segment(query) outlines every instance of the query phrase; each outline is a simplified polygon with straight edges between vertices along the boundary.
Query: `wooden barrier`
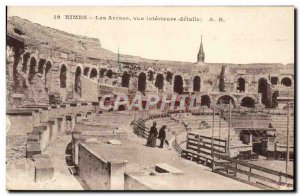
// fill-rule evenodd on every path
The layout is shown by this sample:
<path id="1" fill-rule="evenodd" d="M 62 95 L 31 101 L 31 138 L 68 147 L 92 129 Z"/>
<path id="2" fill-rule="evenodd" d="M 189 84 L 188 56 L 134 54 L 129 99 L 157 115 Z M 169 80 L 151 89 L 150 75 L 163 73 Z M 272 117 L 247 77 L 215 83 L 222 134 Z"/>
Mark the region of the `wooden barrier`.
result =
<path id="1" fill-rule="evenodd" d="M 214 158 L 213 163 L 213 172 L 244 182 L 263 189 L 288 189 L 293 187 L 293 176 L 291 175 L 280 172 L 267 168 L 259 166 L 243 161 L 231 158 L 224 154 L 217 153 L 213 153 Z M 284 179 L 287 182 L 283 182 Z"/>
<path id="2" fill-rule="evenodd" d="M 181 153 L 181 157 L 183 157 L 189 159 L 193 161 L 197 161 L 199 163 L 212 167 L 213 163 L 212 150 L 212 148 L 214 152 L 225 153 L 226 153 L 226 145 L 227 141 L 221 139 L 208 137 L 206 136 L 191 133 L 187 133 L 187 135 L 186 150 L 182 150 Z"/>

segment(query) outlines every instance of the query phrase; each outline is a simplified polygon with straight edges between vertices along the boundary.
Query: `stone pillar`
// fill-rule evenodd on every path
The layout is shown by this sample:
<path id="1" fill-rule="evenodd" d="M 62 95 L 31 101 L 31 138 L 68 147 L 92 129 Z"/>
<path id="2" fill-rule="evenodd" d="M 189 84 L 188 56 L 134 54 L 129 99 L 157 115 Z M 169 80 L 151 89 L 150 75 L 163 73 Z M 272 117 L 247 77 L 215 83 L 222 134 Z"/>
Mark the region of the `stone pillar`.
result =
<path id="1" fill-rule="evenodd" d="M 124 190 L 124 177 L 126 166 L 127 161 L 110 161 L 109 163 L 108 161 L 109 173 L 110 190 Z"/>

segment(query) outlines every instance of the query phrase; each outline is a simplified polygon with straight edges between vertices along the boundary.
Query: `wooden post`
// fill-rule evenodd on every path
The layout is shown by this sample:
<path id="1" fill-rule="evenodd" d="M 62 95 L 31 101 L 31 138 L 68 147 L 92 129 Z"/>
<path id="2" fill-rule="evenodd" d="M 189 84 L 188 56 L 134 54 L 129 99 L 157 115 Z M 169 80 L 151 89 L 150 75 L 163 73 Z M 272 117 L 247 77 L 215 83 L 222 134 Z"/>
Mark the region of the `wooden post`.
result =
<path id="1" fill-rule="evenodd" d="M 248 176 L 248 182 L 250 182 L 251 172 L 251 167 L 249 168 L 249 172 L 250 174 Z"/>
<path id="2" fill-rule="evenodd" d="M 229 153 L 230 145 L 230 140 L 231 126 L 231 101 L 230 99 L 229 108 L 229 123 L 228 127 L 229 125 L 228 129 L 228 133 L 227 146 L 227 153 Z"/>
<path id="3" fill-rule="evenodd" d="M 214 165 L 215 165 L 214 161 L 215 163 L 214 158 L 214 128 L 215 114 L 215 104 L 213 107 L 213 118 L 212 131 L 211 146 L 211 150 L 212 164 L 212 171 L 214 171 Z"/>
<path id="4" fill-rule="evenodd" d="M 211 152 L 213 155 L 214 143 L 214 128 L 215 114 L 215 105 L 213 108 L 213 118 L 212 131 L 211 146 Z"/>
<path id="5" fill-rule="evenodd" d="M 220 143 L 221 135 L 221 115 L 222 103 L 220 103 L 221 107 L 219 109 L 219 133 L 218 137 L 219 141 L 219 151 L 221 147 L 220 146 L 221 141 Z"/>
<path id="6" fill-rule="evenodd" d="M 289 124 L 290 118 L 290 103 L 288 103 L 288 107 L 287 118 L 287 147 L 286 154 L 287 152 L 286 157 L 286 174 L 288 174 L 288 170 L 289 154 L 289 126 L 290 122 Z M 287 177 L 286 180 L 287 182 Z"/>
<path id="7" fill-rule="evenodd" d="M 190 149 L 189 148 L 188 142 L 190 141 L 188 141 L 189 135 L 189 134 L 187 130 L 187 134 L 186 145 L 186 150 Z"/>

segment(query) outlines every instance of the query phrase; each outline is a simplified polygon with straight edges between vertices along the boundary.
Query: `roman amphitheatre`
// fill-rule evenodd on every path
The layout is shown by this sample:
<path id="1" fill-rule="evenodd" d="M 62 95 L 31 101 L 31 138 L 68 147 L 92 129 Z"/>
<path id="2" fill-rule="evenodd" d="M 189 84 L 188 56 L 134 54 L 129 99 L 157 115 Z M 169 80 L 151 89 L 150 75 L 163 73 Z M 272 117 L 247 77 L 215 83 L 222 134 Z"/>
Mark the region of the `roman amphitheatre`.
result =
<path id="1" fill-rule="evenodd" d="M 6 133 L 7 147 L 6 151 L 7 189 L 12 190 L 291 190 L 294 186 L 294 89 L 295 85 L 294 64 L 268 63 L 241 64 L 209 63 L 205 61 L 205 41 L 199 43 L 199 52 L 195 55 L 197 62 L 164 61 L 114 53 L 102 47 L 99 39 L 76 35 L 40 25 L 15 16 L 7 18 L 6 53 L 6 73 L 7 97 L 6 114 L 7 128 Z M 99 99 L 109 94 L 114 96 L 125 95 L 131 100 L 135 95 L 141 95 L 145 103 L 147 96 L 154 95 L 170 97 L 175 96 L 175 110 L 159 110 L 160 102 L 153 106 L 147 111 L 133 110 L 129 111 L 124 107 L 119 107 L 117 111 L 103 110 L 99 107 Z M 162 148 L 152 148 L 145 145 L 152 125 L 155 120 L 158 131 L 163 125 L 167 125 L 166 134 L 167 144 Z M 196 110 L 178 110 L 181 95 L 187 95 L 185 106 L 189 105 L 194 95 L 193 104 L 200 107 Z M 112 105 L 115 99 L 106 100 L 106 105 Z"/>

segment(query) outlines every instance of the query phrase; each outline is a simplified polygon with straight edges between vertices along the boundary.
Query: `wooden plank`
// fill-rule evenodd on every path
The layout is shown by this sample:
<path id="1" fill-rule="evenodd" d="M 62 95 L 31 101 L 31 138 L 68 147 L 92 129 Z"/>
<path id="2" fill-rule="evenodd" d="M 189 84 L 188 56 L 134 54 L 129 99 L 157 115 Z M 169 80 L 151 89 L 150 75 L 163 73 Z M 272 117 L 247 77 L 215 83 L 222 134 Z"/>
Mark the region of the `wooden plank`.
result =
<path id="1" fill-rule="evenodd" d="M 210 137 L 204 136 L 202 135 L 198 135 L 203 138 L 212 140 L 213 139 Z M 214 138 L 213 140 L 217 141 L 226 142 L 226 140 L 218 139 L 219 138 Z"/>
<path id="2" fill-rule="evenodd" d="M 243 166 L 250 167 L 253 169 L 255 169 L 261 171 L 278 176 L 282 176 L 288 178 L 293 179 L 293 176 L 288 174 L 282 173 L 277 171 L 262 167 L 249 163 L 245 162 L 230 158 L 226 156 L 216 153 L 213 155 L 218 158 L 227 160 L 233 163 L 236 163 Z"/>
<path id="3" fill-rule="evenodd" d="M 247 171 L 237 168 L 234 167 L 230 165 L 222 163 L 215 163 L 216 165 L 224 167 L 227 169 L 233 170 L 234 171 L 248 176 L 248 178 L 251 177 L 265 181 L 273 183 L 277 185 L 279 185 L 279 182 L 273 179 L 263 176 Z"/>

